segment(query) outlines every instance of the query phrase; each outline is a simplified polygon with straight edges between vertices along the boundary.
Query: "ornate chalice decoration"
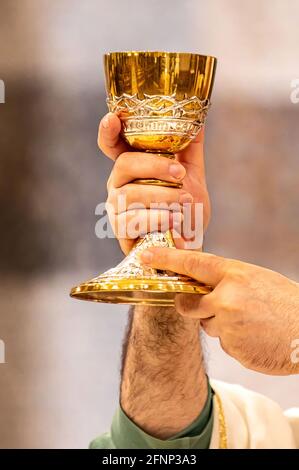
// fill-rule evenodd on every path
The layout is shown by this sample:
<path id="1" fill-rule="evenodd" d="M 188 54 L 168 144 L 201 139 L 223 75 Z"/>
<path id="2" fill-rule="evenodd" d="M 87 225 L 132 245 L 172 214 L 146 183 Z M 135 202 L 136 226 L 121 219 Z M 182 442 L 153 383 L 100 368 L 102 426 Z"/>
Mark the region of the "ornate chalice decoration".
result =
<path id="1" fill-rule="evenodd" d="M 202 126 L 206 116 L 210 103 L 208 99 L 202 100 L 195 96 L 189 97 L 179 101 L 174 94 L 170 96 L 162 95 L 150 95 L 144 94 L 144 99 L 139 99 L 136 94 L 132 96 L 125 93 L 122 96 L 108 97 L 107 102 L 110 111 L 118 114 L 122 120 L 123 124 L 123 133 L 125 138 L 130 145 L 135 148 L 152 152 L 176 152 L 185 148 L 188 144 L 198 133 Z M 158 141 L 157 135 L 161 136 Z"/>
<path id="2" fill-rule="evenodd" d="M 209 107 L 216 66 L 215 57 L 186 53 L 146 52 L 114 52 L 104 56 L 108 107 L 111 112 L 117 113 L 122 123 L 122 137 L 135 149 L 157 154 L 157 158 L 175 158 L 175 154 L 185 148 L 197 135 L 204 123 Z M 150 246 L 175 247 L 171 231 L 150 233 L 139 239 L 130 253 L 120 264 L 95 278 L 72 289 L 71 296 L 81 299 L 102 302 L 170 306 L 174 304 L 175 293 L 205 294 L 211 291 L 210 287 L 175 273 L 162 272 L 140 264 L 139 253 Z M 182 187 L 180 183 L 171 183 L 156 179 L 140 179 L 133 182 L 137 184 L 148 184 L 162 186 Z"/>

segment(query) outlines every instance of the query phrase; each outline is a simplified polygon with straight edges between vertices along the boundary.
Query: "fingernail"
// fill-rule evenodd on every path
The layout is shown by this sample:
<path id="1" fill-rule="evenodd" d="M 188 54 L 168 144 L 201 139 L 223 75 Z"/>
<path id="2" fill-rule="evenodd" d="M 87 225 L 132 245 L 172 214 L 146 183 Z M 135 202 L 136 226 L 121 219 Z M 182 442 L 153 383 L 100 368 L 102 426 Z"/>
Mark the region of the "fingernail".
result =
<path id="1" fill-rule="evenodd" d="M 102 121 L 102 125 L 105 129 L 109 128 L 110 122 L 110 117 L 108 113 L 103 119 Z"/>
<path id="2" fill-rule="evenodd" d="M 148 264 L 153 260 L 153 254 L 149 251 L 146 250 L 142 252 L 140 256 L 143 263 Z"/>
<path id="3" fill-rule="evenodd" d="M 180 195 L 179 202 L 180 204 L 191 203 L 193 202 L 193 198 L 191 194 L 187 193 Z"/>
<path id="4" fill-rule="evenodd" d="M 185 173 L 184 169 L 181 165 L 173 163 L 169 165 L 169 174 L 175 178 L 178 179 L 184 178 L 183 177 Z"/>

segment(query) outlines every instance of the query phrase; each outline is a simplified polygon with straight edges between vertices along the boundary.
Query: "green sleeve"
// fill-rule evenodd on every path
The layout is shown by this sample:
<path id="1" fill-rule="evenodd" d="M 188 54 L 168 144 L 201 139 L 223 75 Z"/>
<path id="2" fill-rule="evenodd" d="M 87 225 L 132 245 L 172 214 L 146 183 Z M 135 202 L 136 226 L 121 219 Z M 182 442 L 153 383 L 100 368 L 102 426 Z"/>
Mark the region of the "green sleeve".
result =
<path id="1" fill-rule="evenodd" d="M 153 437 L 146 433 L 136 425 L 133 421 L 129 419 L 120 406 L 117 410 L 113 418 L 110 432 L 104 434 L 93 440 L 89 447 L 92 449 L 182 449 L 205 449 L 209 448 L 213 425 L 213 392 L 209 384 L 207 401 L 199 417 L 186 428 L 177 434 L 166 440 L 161 440 Z"/>

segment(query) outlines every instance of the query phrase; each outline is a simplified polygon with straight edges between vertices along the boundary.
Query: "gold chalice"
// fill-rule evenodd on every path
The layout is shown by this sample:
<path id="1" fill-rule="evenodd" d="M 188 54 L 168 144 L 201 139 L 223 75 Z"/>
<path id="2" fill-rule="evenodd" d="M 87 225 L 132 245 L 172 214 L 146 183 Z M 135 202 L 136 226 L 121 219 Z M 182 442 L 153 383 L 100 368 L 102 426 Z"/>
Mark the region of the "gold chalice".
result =
<path id="1" fill-rule="evenodd" d="M 175 154 L 185 148 L 197 135 L 204 123 L 209 107 L 217 60 L 213 57 L 190 53 L 146 52 L 114 52 L 104 55 L 108 107 L 111 112 L 117 113 L 122 122 L 122 136 L 134 149 L 156 153 L 158 158 L 175 158 Z M 150 233 L 139 239 L 130 253 L 120 264 L 95 278 L 71 289 L 71 296 L 80 299 L 100 302 L 168 306 L 174 305 L 175 293 L 205 294 L 211 291 L 210 287 L 183 276 L 173 273 L 163 272 L 141 265 L 139 255 L 141 251 L 151 246 L 175 247 L 171 231 Z M 177 185 L 155 179 L 150 180 L 137 180 L 133 183 L 170 186 Z"/>

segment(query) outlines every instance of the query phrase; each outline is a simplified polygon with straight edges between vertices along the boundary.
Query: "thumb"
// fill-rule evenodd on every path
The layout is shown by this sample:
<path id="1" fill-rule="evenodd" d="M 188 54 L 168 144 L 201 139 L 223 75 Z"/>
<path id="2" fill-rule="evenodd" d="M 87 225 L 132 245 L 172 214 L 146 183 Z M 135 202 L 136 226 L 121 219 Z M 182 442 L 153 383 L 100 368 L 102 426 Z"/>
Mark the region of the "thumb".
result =
<path id="1" fill-rule="evenodd" d="M 224 258 L 213 255 L 208 253 L 204 253 L 196 251 L 180 250 L 172 248 L 160 248 L 154 247 L 146 250 L 141 253 L 140 258 L 143 263 L 157 269 L 168 270 L 188 276 L 206 284 L 208 284 L 214 287 L 222 280 L 226 272 L 228 261 Z"/>
<path id="2" fill-rule="evenodd" d="M 129 145 L 125 143 L 120 134 L 121 130 L 121 122 L 118 116 L 112 113 L 107 113 L 101 121 L 99 126 L 98 139 L 98 145 L 99 147 L 105 155 L 114 160 L 122 153 L 130 149 Z"/>

